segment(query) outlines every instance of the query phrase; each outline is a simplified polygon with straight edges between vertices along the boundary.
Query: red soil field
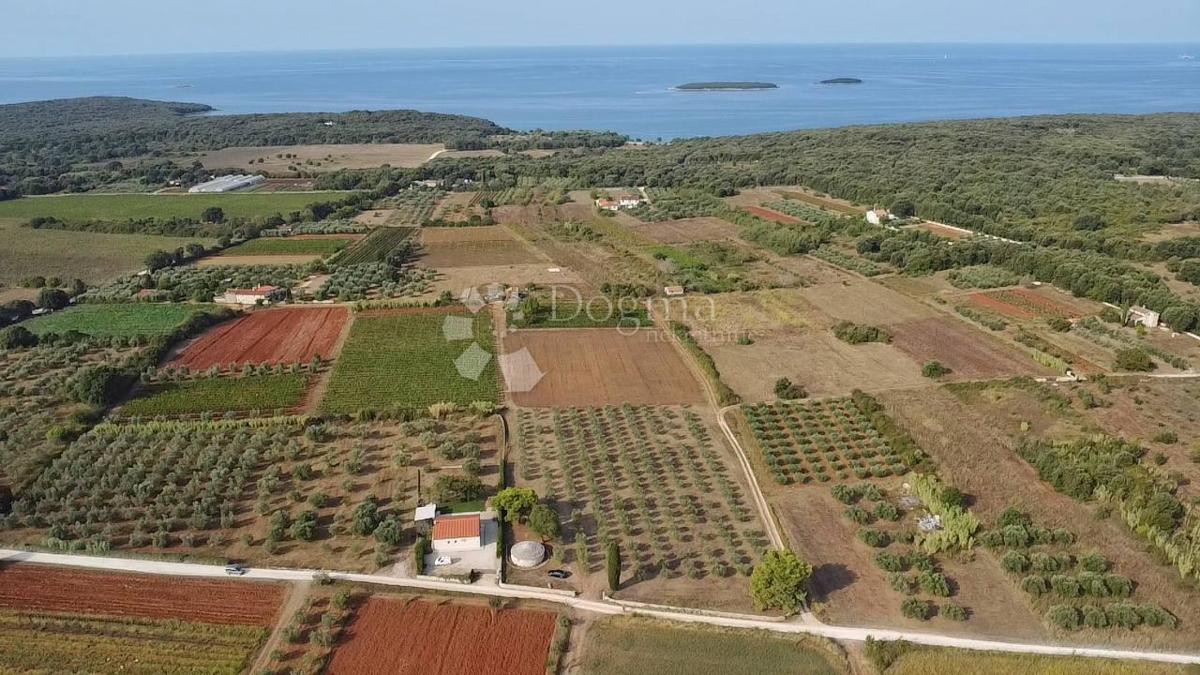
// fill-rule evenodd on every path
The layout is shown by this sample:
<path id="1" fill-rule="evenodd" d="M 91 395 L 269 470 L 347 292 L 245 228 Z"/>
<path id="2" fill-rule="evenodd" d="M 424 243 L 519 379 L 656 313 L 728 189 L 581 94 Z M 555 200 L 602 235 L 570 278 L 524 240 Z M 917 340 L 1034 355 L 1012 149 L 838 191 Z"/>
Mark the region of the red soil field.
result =
<path id="1" fill-rule="evenodd" d="M 34 612 L 53 612 L 166 619 L 225 625 L 246 625 L 268 627 L 275 623 L 277 613 L 285 595 L 283 587 L 276 584 L 220 581 L 204 579 L 102 572 L 19 564 L 0 566 L 0 609 Z"/>
<path id="2" fill-rule="evenodd" d="M 391 599 L 371 598 L 361 608 L 340 645 L 336 649 L 326 671 L 331 674 L 362 675 L 475 675 L 481 673 L 504 675 L 544 675 L 549 648 L 555 629 L 555 615 L 548 612 L 521 610 L 492 610 L 482 607 Z"/>
<path id="3" fill-rule="evenodd" d="M 971 302 L 983 309 L 995 312 L 1011 318 L 1022 319 L 1030 319 L 1036 317 L 1033 313 L 1009 304 L 984 293 L 975 293 L 970 296 Z"/>
<path id="4" fill-rule="evenodd" d="M 758 206 L 746 206 L 745 209 L 753 215 L 781 224 L 798 224 L 803 222 L 801 219 Z"/>
<path id="5" fill-rule="evenodd" d="M 1022 288 L 972 294 L 971 300 L 982 307 L 1000 312 L 1014 318 L 1023 319 L 1042 317 L 1079 318 L 1084 314 L 1068 304 L 1058 302 L 1030 290 Z"/>
<path id="6" fill-rule="evenodd" d="M 334 355 L 342 330 L 349 318 L 349 311 L 343 307 L 326 307 L 318 309 L 282 309 L 257 311 L 234 321 L 219 325 L 186 347 L 171 361 L 170 365 L 187 367 L 192 370 L 204 370 L 216 365 L 278 363 L 306 363 L 316 356 L 329 361 Z"/>
<path id="7" fill-rule="evenodd" d="M 900 323 L 889 327 L 893 337 L 892 344 L 920 364 L 935 359 L 951 369 L 953 379 L 995 378 L 1022 375 L 1046 375 L 1052 373 L 1026 355 L 1001 340 L 954 319 L 930 318 Z"/>

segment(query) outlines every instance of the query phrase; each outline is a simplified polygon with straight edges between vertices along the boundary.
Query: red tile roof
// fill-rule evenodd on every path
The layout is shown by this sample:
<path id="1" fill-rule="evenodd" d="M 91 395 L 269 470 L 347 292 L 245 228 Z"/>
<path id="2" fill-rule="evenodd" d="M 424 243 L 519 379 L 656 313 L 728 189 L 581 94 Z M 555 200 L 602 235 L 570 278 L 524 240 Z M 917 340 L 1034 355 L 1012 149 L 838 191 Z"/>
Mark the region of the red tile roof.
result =
<path id="1" fill-rule="evenodd" d="M 438 540 L 477 537 L 481 535 L 481 527 L 479 514 L 471 515 L 436 518 L 433 529 L 433 539 Z"/>

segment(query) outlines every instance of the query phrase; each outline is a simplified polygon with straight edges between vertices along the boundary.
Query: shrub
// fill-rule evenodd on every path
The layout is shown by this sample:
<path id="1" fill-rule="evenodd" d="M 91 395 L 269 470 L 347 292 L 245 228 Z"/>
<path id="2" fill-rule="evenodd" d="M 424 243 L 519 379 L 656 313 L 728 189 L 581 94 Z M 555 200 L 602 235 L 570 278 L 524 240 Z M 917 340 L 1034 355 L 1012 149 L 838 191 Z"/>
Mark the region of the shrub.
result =
<path id="1" fill-rule="evenodd" d="M 888 572 L 901 572 L 907 569 L 907 561 L 902 557 L 885 551 L 877 554 L 874 559 L 877 566 Z"/>
<path id="2" fill-rule="evenodd" d="M 945 576 L 939 572 L 925 571 L 918 576 L 918 582 L 923 591 L 930 595 L 941 597 L 948 597 L 950 593 L 949 583 Z"/>
<path id="3" fill-rule="evenodd" d="M 850 344 L 861 344 L 871 342 L 881 342 L 886 343 L 891 341 L 891 335 L 883 328 L 844 321 L 834 326 L 833 331 L 837 338 Z"/>
<path id="4" fill-rule="evenodd" d="M 867 524 L 871 522 L 872 518 L 869 512 L 862 508 L 857 506 L 849 506 L 844 512 L 847 517 L 853 522 L 859 524 Z"/>
<path id="5" fill-rule="evenodd" d="M 925 363 L 922 368 L 922 376 L 929 378 L 939 378 L 951 372 L 949 368 L 948 368 L 938 361 L 934 360 Z"/>
<path id="6" fill-rule="evenodd" d="M 925 621 L 932 617 L 933 607 L 931 603 L 915 598 L 908 598 L 901 602 L 901 610 L 904 617 Z"/>
<path id="7" fill-rule="evenodd" d="M 606 556 L 606 564 L 607 580 L 610 592 L 618 590 L 620 584 L 621 566 L 621 560 L 619 544 L 614 540 L 610 540 L 607 547 Z"/>
<path id="8" fill-rule="evenodd" d="M 803 561 L 791 551 L 783 551 L 771 550 L 766 553 L 761 562 L 754 570 L 751 576 L 751 595 L 755 605 L 759 610 L 778 609 L 790 612 L 798 611 L 802 607 L 807 595 L 807 586 L 813 570 L 811 565 Z"/>
<path id="9" fill-rule="evenodd" d="M 1030 566 L 1030 561 L 1027 555 L 1018 551 L 1008 551 L 1002 557 L 1000 562 L 1005 571 L 1012 573 L 1023 573 L 1029 570 Z"/>
<path id="10" fill-rule="evenodd" d="M 1117 370 L 1137 372 L 1145 372 L 1154 370 L 1156 366 L 1148 353 L 1143 349 L 1136 347 L 1119 348 L 1115 354 L 1115 366 Z"/>
<path id="11" fill-rule="evenodd" d="M 899 509 L 893 504 L 885 502 L 881 502 L 875 505 L 874 512 L 875 516 L 883 520 L 894 522 L 899 520 L 901 515 Z"/>
<path id="12" fill-rule="evenodd" d="M 1158 443 L 1167 444 L 1174 444 L 1178 442 L 1178 437 L 1176 433 L 1168 430 L 1157 433 L 1152 440 Z"/>
<path id="13" fill-rule="evenodd" d="M 808 391 L 802 386 L 793 382 L 788 378 L 784 377 L 777 380 L 774 387 L 775 396 L 782 400 L 790 400 L 803 399 L 808 397 Z"/>
<path id="14" fill-rule="evenodd" d="M 1040 597 L 1050 591 L 1049 584 L 1043 576 L 1037 575 L 1031 575 L 1023 578 L 1021 584 L 1023 590 L 1035 597 Z"/>
<path id="15" fill-rule="evenodd" d="M 860 531 L 858 534 L 859 539 L 868 545 L 877 548 L 883 548 L 889 545 L 891 542 L 890 536 L 885 532 L 869 528 Z"/>
<path id="16" fill-rule="evenodd" d="M 1053 605 L 1047 612 L 1046 617 L 1050 624 L 1061 629 L 1073 631 L 1080 629 L 1080 612 L 1076 607 L 1067 605 Z"/>
<path id="17" fill-rule="evenodd" d="M 1088 572 L 1102 573 L 1107 572 L 1110 566 L 1109 562 L 1104 556 L 1097 552 L 1091 552 L 1080 559 L 1078 565 Z"/>
<path id="18" fill-rule="evenodd" d="M 953 603 L 949 603 L 942 605 L 940 612 L 942 616 L 955 621 L 965 621 L 968 617 L 967 609 L 960 605 Z"/>
<path id="19" fill-rule="evenodd" d="M 886 641 L 882 640 L 877 640 L 868 635 L 865 642 L 865 653 L 878 672 L 882 673 L 887 671 L 904 654 L 915 648 L 913 644 L 903 640 Z"/>
<path id="20" fill-rule="evenodd" d="M 1096 606 L 1085 606 L 1082 611 L 1083 621 L 1084 625 L 1090 628 L 1100 629 L 1108 627 L 1108 618 L 1104 609 Z"/>

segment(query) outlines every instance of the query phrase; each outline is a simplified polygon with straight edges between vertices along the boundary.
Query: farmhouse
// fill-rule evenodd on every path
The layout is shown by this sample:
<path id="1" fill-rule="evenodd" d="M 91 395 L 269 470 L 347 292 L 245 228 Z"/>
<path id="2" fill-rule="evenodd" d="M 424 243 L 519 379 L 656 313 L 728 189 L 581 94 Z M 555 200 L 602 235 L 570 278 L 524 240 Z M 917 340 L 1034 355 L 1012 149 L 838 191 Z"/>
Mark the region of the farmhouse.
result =
<path id="1" fill-rule="evenodd" d="M 265 176 L 257 175 L 230 175 L 217 178 L 207 182 L 196 185 L 189 189 L 189 193 L 201 193 L 210 194 L 225 193 L 255 187 L 266 182 Z"/>
<path id="2" fill-rule="evenodd" d="M 611 211 L 618 211 L 622 209 L 633 208 L 639 206 L 645 201 L 642 197 L 631 194 L 623 194 L 614 199 L 604 198 L 597 199 L 595 203 L 598 208 Z"/>
<path id="3" fill-rule="evenodd" d="M 1132 306 L 1129 311 L 1128 321 L 1134 325 L 1141 325 L 1147 328 L 1154 328 L 1158 327 L 1160 320 L 1160 313 L 1141 306 Z"/>
<path id="4" fill-rule="evenodd" d="M 265 285 L 250 289 L 228 289 L 221 295 L 214 298 L 214 302 L 222 304 L 232 304 L 250 306 L 261 304 L 266 304 L 283 298 L 283 290 L 279 286 Z"/>
<path id="5" fill-rule="evenodd" d="M 432 545 L 434 552 L 446 552 L 476 550 L 482 547 L 481 538 L 482 533 L 480 515 L 476 513 L 467 515 L 447 516 L 435 519 L 432 534 Z"/>
<path id="6" fill-rule="evenodd" d="M 865 218 L 868 223 L 875 225 L 882 225 L 883 223 L 896 219 L 893 215 L 885 209 L 875 208 L 866 212 Z"/>

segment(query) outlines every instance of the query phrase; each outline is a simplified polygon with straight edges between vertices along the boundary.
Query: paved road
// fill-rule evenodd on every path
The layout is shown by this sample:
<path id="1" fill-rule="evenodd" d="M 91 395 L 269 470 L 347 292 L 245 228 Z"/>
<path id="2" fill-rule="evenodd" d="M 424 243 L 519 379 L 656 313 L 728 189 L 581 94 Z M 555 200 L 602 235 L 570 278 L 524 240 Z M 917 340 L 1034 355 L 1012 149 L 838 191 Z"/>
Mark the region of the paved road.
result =
<path id="1" fill-rule="evenodd" d="M 711 615 L 683 609 L 675 610 L 627 609 L 609 601 L 599 601 L 564 595 L 537 588 L 478 584 L 466 585 L 449 582 L 341 572 L 327 572 L 332 579 L 387 586 L 543 601 L 567 606 L 579 611 L 610 615 L 635 614 L 655 617 L 671 621 L 707 624 L 735 628 L 757 629 L 783 633 L 806 633 L 837 640 L 864 641 L 868 636 L 886 640 L 902 639 L 929 646 L 1045 655 L 1078 656 L 1200 665 L 1200 653 L 1159 652 L 1098 647 L 1073 647 L 1036 643 L 1009 642 L 889 629 L 842 627 L 796 620 L 780 622 L 771 620 Z M 297 569 L 252 568 L 242 577 L 229 577 L 221 566 L 203 564 L 45 553 L 0 549 L 0 563 L 31 563 L 174 576 L 298 582 L 312 581 L 315 570 Z"/>

